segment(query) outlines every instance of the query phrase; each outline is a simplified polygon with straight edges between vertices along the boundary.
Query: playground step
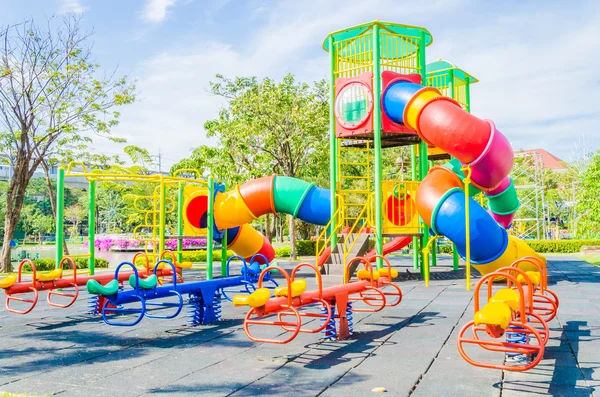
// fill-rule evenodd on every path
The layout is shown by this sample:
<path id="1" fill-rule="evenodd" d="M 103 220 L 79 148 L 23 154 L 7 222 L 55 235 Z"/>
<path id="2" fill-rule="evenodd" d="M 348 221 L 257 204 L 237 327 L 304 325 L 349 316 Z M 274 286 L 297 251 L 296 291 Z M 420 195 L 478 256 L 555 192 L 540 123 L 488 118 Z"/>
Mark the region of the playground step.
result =
<path id="1" fill-rule="evenodd" d="M 351 250 L 347 255 L 348 259 L 364 255 L 367 251 L 370 234 L 366 233 L 359 233 L 361 234 L 340 235 L 338 243 L 327 260 L 322 268 L 324 274 L 333 275 L 343 275 L 344 269 L 344 240 L 348 246 L 354 244 Z M 356 263 L 351 266 L 351 270 L 350 274 L 353 274 L 359 264 Z"/>

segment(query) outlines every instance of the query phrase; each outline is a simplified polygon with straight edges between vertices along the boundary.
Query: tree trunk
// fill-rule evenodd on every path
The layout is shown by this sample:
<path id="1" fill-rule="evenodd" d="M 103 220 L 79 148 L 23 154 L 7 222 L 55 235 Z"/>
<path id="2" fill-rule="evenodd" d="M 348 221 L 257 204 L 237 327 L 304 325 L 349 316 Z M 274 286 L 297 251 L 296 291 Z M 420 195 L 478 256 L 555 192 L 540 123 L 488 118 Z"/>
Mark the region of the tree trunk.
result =
<path id="1" fill-rule="evenodd" d="M 283 233 L 283 221 L 281 217 L 282 216 L 277 216 L 278 234 L 278 241 L 279 243 L 283 243 L 284 242 Z"/>
<path id="2" fill-rule="evenodd" d="M 48 192 L 53 216 L 56 221 L 56 202 L 54 193 L 55 193 L 52 185 L 51 180 L 49 173 L 49 168 L 47 162 L 42 160 L 41 164 L 44 171 L 46 184 Z M 69 252 L 66 239 L 63 239 L 63 251 L 64 255 L 69 255 Z"/>
<path id="3" fill-rule="evenodd" d="M 296 244 L 295 225 L 295 221 L 294 217 L 290 215 L 289 218 L 289 229 L 291 248 L 291 260 L 296 260 Z"/>
<path id="4" fill-rule="evenodd" d="M 22 155 L 17 155 L 13 172 L 13 176 L 10 182 L 7 194 L 6 201 L 5 222 L 3 243 L 1 257 L 0 272 L 11 272 L 12 270 L 10 241 L 12 241 L 20 216 L 23 204 L 26 188 L 29 182 L 30 178 L 28 167 L 30 159 Z"/>
<path id="5" fill-rule="evenodd" d="M 271 218 L 271 214 L 266 214 L 264 218 L 265 222 L 265 235 L 268 241 L 271 242 L 272 242 L 272 236 L 270 223 Z"/>

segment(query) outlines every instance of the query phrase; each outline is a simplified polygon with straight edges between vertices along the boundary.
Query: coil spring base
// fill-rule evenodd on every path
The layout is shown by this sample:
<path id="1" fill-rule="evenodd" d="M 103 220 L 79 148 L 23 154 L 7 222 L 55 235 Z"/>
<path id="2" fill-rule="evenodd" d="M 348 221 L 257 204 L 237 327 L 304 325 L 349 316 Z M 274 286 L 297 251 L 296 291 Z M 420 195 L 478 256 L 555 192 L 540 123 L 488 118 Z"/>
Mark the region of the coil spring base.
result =
<path id="1" fill-rule="evenodd" d="M 196 293 L 190 293 L 188 299 L 186 307 L 187 326 L 193 327 L 201 325 L 204 314 L 204 310 L 203 301 L 201 295 Z"/>
<path id="2" fill-rule="evenodd" d="M 100 295 L 89 295 L 87 303 L 88 311 L 87 309 L 87 314 L 95 315 L 99 315 L 101 310 L 100 305 Z"/>
<path id="3" fill-rule="evenodd" d="M 506 341 L 510 343 L 521 344 L 528 344 L 528 338 L 527 334 L 518 332 L 518 330 L 523 330 L 523 327 L 514 326 L 510 326 L 506 333 Z M 507 364 L 518 364 L 525 363 L 531 360 L 528 355 L 516 353 L 505 353 L 505 360 Z"/>
<path id="4" fill-rule="evenodd" d="M 348 324 L 348 329 L 351 336 L 353 333 L 353 317 L 352 302 L 350 301 L 347 302 L 346 312 L 346 316 Z"/>
<path id="5" fill-rule="evenodd" d="M 222 297 L 221 293 L 217 292 L 216 292 L 212 303 L 213 311 L 218 322 L 222 319 Z"/>
<path id="6" fill-rule="evenodd" d="M 337 337 L 336 325 L 335 320 L 335 306 L 331 305 L 331 317 L 327 324 L 327 326 L 321 331 L 323 335 L 323 340 L 335 340 Z M 320 314 L 327 315 L 327 308 L 320 308 Z M 327 319 L 321 319 L 321 326 L 325 320 Z"/>

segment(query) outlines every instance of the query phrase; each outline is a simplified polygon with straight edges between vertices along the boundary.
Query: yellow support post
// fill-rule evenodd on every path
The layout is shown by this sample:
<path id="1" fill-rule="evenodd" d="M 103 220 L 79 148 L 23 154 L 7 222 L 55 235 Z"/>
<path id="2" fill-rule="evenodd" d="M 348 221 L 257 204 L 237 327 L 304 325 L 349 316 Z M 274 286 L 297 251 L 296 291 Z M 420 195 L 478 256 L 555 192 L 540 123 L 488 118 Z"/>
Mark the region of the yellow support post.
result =
<path id="1" fill-rule="evenodd" d="M 469 290 L 471 289 L 470 275 L 470 257 L 471 253 L 470 248 L 470 224 L 469 201 L 469 186 L 471 183 L 471 168 L 468 164 L 468 166 L 461 169 L 465 172 L 465 177 L 463 181 L 465 188 L 465 219 L 466 251 L 465 257 L 466 265 L 466 289 Z"/>

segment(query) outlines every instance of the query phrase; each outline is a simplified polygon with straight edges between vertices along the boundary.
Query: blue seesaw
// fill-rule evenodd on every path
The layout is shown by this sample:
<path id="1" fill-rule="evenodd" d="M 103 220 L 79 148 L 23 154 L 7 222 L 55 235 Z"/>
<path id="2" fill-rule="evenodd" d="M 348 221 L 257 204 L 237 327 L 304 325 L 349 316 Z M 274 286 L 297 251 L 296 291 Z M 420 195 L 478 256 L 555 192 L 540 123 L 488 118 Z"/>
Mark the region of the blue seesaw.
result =
<path id="1" fill-rule="evenodd" d="M 255 290 L 261 270 L 260 264 L 255 259 L 258 255 L 267 263 L 267 258 L 260 254 L 256 254 L 250 260 L 250 266 L 242 257 L 232 256 L 227 262 L 225 277 L 215 279 L 189 282 L 178 282 L 176 276 L 176 269 L 173 263 L 167 260 L 158 261 L 152 274 L 146 278 L 140 278 L 136 267 L 130 262 L 123 262 L 116 268 L 114 279 L 103 286 L 95 280 L 89 280 L 86 286 L 89 293 L 101 296 L 103 300 L 101 312 L 104 322 L 109 325 L 118 326 L 133 326 L 137 324 L 145 317 L 157 319 L 171 319 L 177 317 L 186 305 L 187 309 L 187 324 L 193 327 L 218 321 L 221 317 L 221 299 L 231 300 L 227 294 L 236 293 L 250 293 Z M 173 273 L 173 277 L 170 283 L 164 283 L 160 286 L 156 271 L 164 266 L 171 266 Z M 132 289 L 125 290 L 118 281 L 120 270 L 125 267 L 131 267 L 133 272 L 128 281 Z M 242 261 L 241 276 L 230 276 L 230 264 L 233 259 L 238 259 Z M 116 314 L 134 314 L 138 315 L 131 321 L 116 321 L 108 316 Z M 175 312 L 171 314 L 153 314 L 150 308 L 174 308 Z M 175 296 L 176 302 L 156 302 L 154 301 Z M 267 280 L 272 284 L 271 290 L 279 285 L 270 276 L 263 281 Z M 127 307 L 127 304 L 140 303 L 140 307 Z"/>

